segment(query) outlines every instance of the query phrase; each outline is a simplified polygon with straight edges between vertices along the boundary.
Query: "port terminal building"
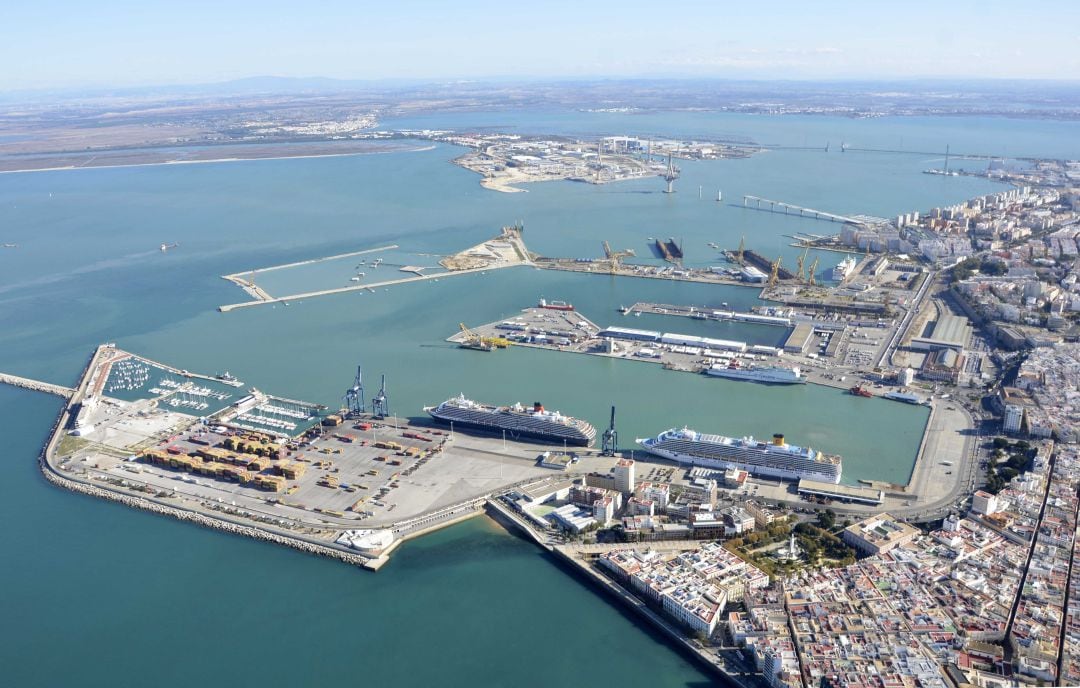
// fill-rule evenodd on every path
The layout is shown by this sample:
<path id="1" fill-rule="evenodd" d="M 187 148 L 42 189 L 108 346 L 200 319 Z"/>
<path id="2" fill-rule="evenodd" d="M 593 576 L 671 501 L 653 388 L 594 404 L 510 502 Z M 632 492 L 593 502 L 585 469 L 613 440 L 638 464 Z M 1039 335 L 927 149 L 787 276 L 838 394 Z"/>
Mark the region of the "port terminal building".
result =
<path id="1" fill-rule="evenodd" d="M 797 490 L 801 496 L 823 497 L 844 502 L 862 504 L 875 506 L 884 503 L 884 491 L 880 489 L 849 486 L 802 478 L 799 482 Z"/>

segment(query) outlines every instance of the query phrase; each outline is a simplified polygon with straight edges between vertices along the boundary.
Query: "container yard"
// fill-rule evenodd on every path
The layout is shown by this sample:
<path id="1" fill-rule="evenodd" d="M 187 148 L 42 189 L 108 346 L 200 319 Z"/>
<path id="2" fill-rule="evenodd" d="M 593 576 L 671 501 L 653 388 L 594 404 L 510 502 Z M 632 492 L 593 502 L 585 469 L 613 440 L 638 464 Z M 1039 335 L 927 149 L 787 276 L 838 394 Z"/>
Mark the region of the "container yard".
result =
<path id="1" fill-rule="evenodd" d="M 490 437 L 437 426 L 425 418 L 408 419 L 333 411 L 322 405 L 236 389 L 239 398 L 208 417 L 165 403 L 176 394 L 169 388 L 151 392 L 153 375 L 135 375 L 144 382 L 143 398 L 123 399 L 93 393 L 99 380 L 110 380 L 117 361 L 138 361 L 138 370 L 152 363 L 105 345 L 87 370 L 47 458 L 50 469 L 62 479 L 90 488 L 234 522 L 240 522 L 332 548 L 345 531 L 384 529 L 394 533 L 392 540 L 473 514 L 490 495 L 551 477 L 551 470 L 541 466 L 542 454 L 553 445 Z M 579 471 L 607 470 L 612 460 L 588 449 L 573 454 Z M 546 310 L 553 316 L 575 318 L 572 311 Z M 202 384 L 204 377 L 192 375 L 185 384 Z"/>

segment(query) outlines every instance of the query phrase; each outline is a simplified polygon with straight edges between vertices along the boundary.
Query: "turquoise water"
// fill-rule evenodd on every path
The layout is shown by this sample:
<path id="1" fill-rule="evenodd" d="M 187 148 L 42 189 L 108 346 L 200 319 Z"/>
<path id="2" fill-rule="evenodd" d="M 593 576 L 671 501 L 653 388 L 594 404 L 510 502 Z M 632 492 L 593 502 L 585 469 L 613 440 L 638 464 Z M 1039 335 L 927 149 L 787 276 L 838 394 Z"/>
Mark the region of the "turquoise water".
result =
<path id="1" fill-rule="evenodd" d="M 245 298 L 222 274 L 395 243 L 403 256 L 450 252 L 485 240 L 503 224 L 523 219 L 530 248 L 549 255 L 599 255 L 602 239 L 645 253 L 647 236 L 682 236 L 689 262 L 705 266 L 717 260 L 707 241 L 733 246 L 744 233 L 751 247 L 795 257 L 782 234 L 836 227 L 697 200 L 696 186 L 769 196 L 831 210 L 888 215 L 948 203 L 999 187 L 981 180 L 922 176 L 923 161 L 894 156 L 817 154 L 778 150 L 749 160 L 686 164 L 675 196 L 659 194 L 656 179 L 602 187 L 572 183 L 532 185 L 528 194 L 500 194 L 480 189 L 475 175 L 447 163 L 459 151 L 443 145 L 431 151 L 365 156 L 0 175 L 0 242 L 21 245 L 0 254 L 0 370 L 71 384 L 94 345 L 106 341 L 178 367 L 212 373 L 226 369 L 267 392 L 335 404 L 362 362 L 370 385 L 387 373 L 392 410 L 407 416 L 458 391 L 495 402 L 538 400 L 601 425 L 615 402 L 624 443 L 680 423 L 729 434 L 785 432 L 792 440 L 844 455 L 846 476 L 905 480 L 926 418 L 923 410 L 811 386 L 779 389 L 667 372 L 648 364 L 518 349 L 489 355 L 459 350 L 442 341 L 463 321 L 472 325 L 509 316 L 543 296 L 571 301 L 598 324 L 627 324 L 773 344 L 783 335 L 777 328 L 645 316 L 626 320 L 615 309 L 640 300 L 747 308 L 757 302 L 754 290 L 515 269 L 220 314 L 215 307 Z M 523 543 L 478 521 L 408 544 L 378 576 L 59 491 L 40 478 L 33 461 L 59 406 L 56 399 L 0 388 L 0 431 L 6 439 L 0 606 L 9 622 L 0 626 L 0 661 L 13 685 L 250 683 L 303 685 L 372 679 L 397 685 L 540 685 L 573 673 L 575 683 L 603 680 L 629 685 L 692 685 L 706 680 L 693 666 Z M 285 291 L 325 278 L 315 273 L 271 273 Z M 891 138 L 893 121 L 839 121 Z M 1060 135 L 1058 123 L 1032 122 L 1029 140 Z M 932 137 L 942 122 L 902 123 Z M 778 131 L 810 120 L 763 120 Z M 719 119 L 713 127 L 739 129 L 745 118 Z M 563 120 L 594 128 L 597 120 L 568 114 Z M 182 246 L 163 255 L 157 245 L 175 240 Z M 562 632 L 573 642 L 552 642 Z"/>

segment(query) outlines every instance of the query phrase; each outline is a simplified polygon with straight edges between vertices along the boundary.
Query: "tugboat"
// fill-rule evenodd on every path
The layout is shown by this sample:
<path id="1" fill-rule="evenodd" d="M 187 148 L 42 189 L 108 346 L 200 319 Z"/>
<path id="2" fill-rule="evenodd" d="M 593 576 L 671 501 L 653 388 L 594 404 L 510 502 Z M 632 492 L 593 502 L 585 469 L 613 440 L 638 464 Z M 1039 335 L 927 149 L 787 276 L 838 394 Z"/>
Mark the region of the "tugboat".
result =
<path id="1" fill-rule="evenodd" d="M 874 396 L 870 391 L 864 388 L 860 385 L 857 385 L 850 388 L 849 391 L 850 394 L 857 396 L 869 398 Z"/>

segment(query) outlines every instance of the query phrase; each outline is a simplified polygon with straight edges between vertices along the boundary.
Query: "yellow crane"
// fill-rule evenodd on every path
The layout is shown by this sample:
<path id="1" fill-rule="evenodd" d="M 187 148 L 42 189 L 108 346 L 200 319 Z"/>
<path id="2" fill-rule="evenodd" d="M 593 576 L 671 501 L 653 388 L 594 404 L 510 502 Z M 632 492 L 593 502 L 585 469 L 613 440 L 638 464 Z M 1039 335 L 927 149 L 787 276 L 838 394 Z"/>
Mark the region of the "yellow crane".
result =
<path id="1" fill-rule="evenodd" d="M 623 258 L 636 256 L 634 249 L 627 249 L 620 251 L 616 251 L 612 250 L 608 241 L 604 240 L 602 244 L 605 256 L 609 262 L 609 269 L 611 274 L 615 274 Z"/>
<path id="2" fill-rule="evenodd" d="M 816 273 L 818 265 L 819 258 L 816 256 L 809 267 L 808 275 L 807 278 L 809 286 L 815 286 L 816 282 Z"/>
<path id="3" fill-rule="evenodd" d="M 469 329 L 464 323 L 460 323 L 459 326 L 464 337 L 460 345 L 463 348 L 467 348 L 484 351 L 490 351 L 496 348 L 505 348 L 511 345 L 511 341 L 503 337 L 484 337 Z"/>
<path id="4" fill-rule="evenodd" d="M 740 265 L 744 264 L 745 237 L 745 235 L 743 235 L 740 240 L 736 255 L 736 262 Z"/>
<path id="5" fill-rule="evenodd" d="M 779 272 L 782 262 L 782 258 L 778 257 L 773 263 L 771 267 L 771 271 L 768 282 L 768 287 L 774 287 L 778 283 L 779 277 Z"/>
<path id="6" fill-rule="evenodd" d="M 805 261 L 809 248 L 808 244 L 807 246 L 802 254 L 797 259 L 797 263 L 796 278 L 800 283 L 805 281 L 804 272 L 804 267 Z"/>

